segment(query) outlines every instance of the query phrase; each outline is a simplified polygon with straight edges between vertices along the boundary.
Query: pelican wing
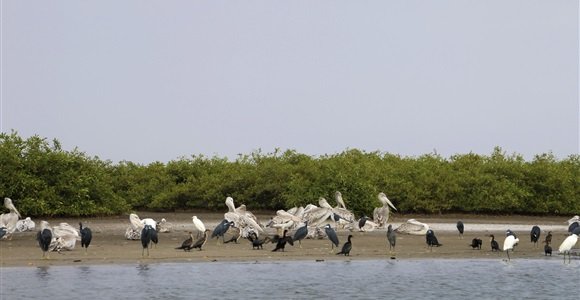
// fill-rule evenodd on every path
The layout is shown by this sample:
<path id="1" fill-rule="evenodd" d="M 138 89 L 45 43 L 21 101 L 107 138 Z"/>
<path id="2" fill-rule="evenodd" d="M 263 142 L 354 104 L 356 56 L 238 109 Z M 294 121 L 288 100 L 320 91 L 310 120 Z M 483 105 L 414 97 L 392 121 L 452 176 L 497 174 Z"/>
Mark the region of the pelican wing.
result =
<path id="1" fill-rule="evenodd" d="M 319 200 L 319 206 L 323 208 L 330 208 L 328 209 L 332 208 L 328 203 L 326 199 L 322 197 L 320 197 Z"/>
<path id="2" fill-rule="evenodd" d="M 405 223 L 401 224 L 395 231 L 399 233 L 415 235 L 425 235 L 429 229 L 429 227 L 427 224 L 419 222 L 414 219 L 410 219 Z"/>
<path id="3" fill-rule="evenodd" d="M 308 223 L 312 226 L 317 226 L 331 217 L 333 213 L 332 209 L 320 207 L 320 208 L 313 209 L 308 212 L 304 217 Z"/>
<path id="4" fill-rule="evenodd" d="M 294 215 L 283 210 L 278 210 L 276 213 L 279 217 L 285 220 L 291 220 L 295 222 L 301 222 L 302 220 L 301 218 Z"/>
<path id="5" fill-rule="evenodd" d="M 131 215 L 130 213 L 129 219 L 131 224 L 131 228 L 134 230 L 136 230 L 140 231 L 143 229 L 144 225 L 143 223 L 137 214 L 132 213 Z"/>

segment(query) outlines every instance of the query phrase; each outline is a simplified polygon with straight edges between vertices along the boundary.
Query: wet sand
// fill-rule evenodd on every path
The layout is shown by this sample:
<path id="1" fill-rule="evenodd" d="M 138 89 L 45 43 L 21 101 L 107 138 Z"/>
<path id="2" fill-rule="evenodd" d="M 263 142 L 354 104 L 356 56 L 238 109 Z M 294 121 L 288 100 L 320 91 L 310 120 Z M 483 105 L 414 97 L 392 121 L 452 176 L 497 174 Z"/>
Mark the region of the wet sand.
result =
<path id="1" fill-rule="evenodd" d="M 378 229 L 372 232 L 352 232 L 345 230 L 338 230 L 341 248 L 349 234 L 353 235 L 353 247 L 350 257 L 336 255 L 337 249 L 331 250 L 331 243 L 326 239 L 307 239 L 302 242 L 302 247 L 287 245 L 285 252 L 271 252 L 275 244 L 265 244 L 263 250 L 253 250 L 250 241 L 241 238 L 238 244 L 233 243 L 223 244 L 215 239 L 207 242 L 202 251 L 196 249 L 189 252 L 175 250 L 188 236 L 188 231 L 193 231 L 192 216 L 197 215 L 211 230 L 223 217 L 223 213 L 198 213 L 194 212 L 174 213 L 155 213 L 141 212 L 137 214 L 142 218 L 167 219 L 172 225 L 172 231 L 168 233 L 159 233 L 159 244 L 151 248 L 149 257 L 141 257 L 141 241 L 127 240 L 124 235 L 130 223 L 128 216 L 81 219 L 47 219 L 51 226 L 66 222 L 76 227 L 79 221 L 93 230 L 93 239 L 86 255 L 78 241 L 73 251 L 50 252 L 50 259 L 42 259 L 42 253 L 36 241 L 36 232 L 15 233 L 11 240 L 0 240 L 0 267 L 88 265 L 109 264 L 202 262 L 223 261 L 254 262 L 305 260 L 356 260 L 379 259 L 448 259 L 452 258 L 475 259 L 506 259 L 506 252 L 492 252 L 488 235 L 493 233 L 502 247 L 506 229 L 512 229 L 520 239 L 520 243 L 510 255 L 512 259 L 544 259 L 543 244 L 539 243 L 536 248 L 530 241 L 529 233 L 533 224 L 542 228 L 542 242 L 548 230 L 552 231 L 553 239 L 554 259 L 562 259 L 557 253 L 557 248 L 566 237 L 566 217 L 495 216 L 463 215 L 426 216 L 416 215 L 395 215 L 390 221 L 394 227 L 410 218 L 429 224 L 443 247 L 434 247 L 431 251 L 426 248 L 425 237 L 398 234 L 397 239 L 396 251 L 391 253 L 387 245 L 385 229 Z M 475 236 L 483 240 L 482 250 L 473 250 L 469 245 Z M 465 223 L 464 239 L 460 239 L 455 225 L 458 219 Z M 256 214 L 263 225 L 274 213 Z M 274 234 L 274 229 L 268 229 L 268 233 Z M 38 226 L 40 220 L 34 220 Z"/>

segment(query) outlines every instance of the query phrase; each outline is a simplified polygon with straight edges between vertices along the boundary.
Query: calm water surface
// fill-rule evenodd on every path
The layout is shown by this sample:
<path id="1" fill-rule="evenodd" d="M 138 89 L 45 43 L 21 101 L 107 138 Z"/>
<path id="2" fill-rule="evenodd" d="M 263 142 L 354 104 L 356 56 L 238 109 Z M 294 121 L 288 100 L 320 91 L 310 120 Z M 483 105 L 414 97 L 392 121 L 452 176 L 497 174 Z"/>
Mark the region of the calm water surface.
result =
<path id="1" fill-rule="evenodd" d="M 0 269 L 0 299 L 217 299 L 372 299 L 385 298 L 408 299 L 472 299 L 580 299 L 580 261 L 574 259 L 571 264 L 564 265 L 561 260 L 555 259 L 514 260 L 509 263 L 499 260 L 386 260 L 313 262 L 307 261 L 244 263 L 224 262 L 89 266 L 67 266 L 4 268 Z"/>

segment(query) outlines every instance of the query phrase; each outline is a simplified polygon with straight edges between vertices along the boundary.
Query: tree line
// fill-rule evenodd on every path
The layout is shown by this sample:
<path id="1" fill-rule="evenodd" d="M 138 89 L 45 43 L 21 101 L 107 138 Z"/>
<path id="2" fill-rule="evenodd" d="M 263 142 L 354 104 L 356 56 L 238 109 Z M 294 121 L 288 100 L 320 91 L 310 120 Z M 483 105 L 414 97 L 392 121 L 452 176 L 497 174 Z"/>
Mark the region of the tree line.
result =
<path id="1" fill-rule="evenodd" d="M 557 159 L 550 153 L 539 154 L 527 162 L 520 154 L 507 154 L 497 146 L 489 156 L 471 153 L 454 155 L 446 158 L 436 154 L 408 157 L 390 153 L 372 152 L 350 149 L 337 154 L 314 157 L 291 150 L 263 153 L 259 151 L 239 156 L 234 160 L 216 156 L 193 155 L 165 163 L 157 162 L 144 165 L 127 161 L 116 163 L 89 156 L 77 149 L 64 151 L 59 141 L 35 136 L 24 139 L 15 132 L 0 134 L 0 194 L 13 200 L 21 213 L 27 216 L 97 216 L 121 214 L 136 210 L 167 211 L 201 209 L 223 211 L 225 197 L 232 196 L 238 205 L 243 203 L 251 210 L 276 210 L 318 203 L 319 197 L 325 197 L 332 204 L 334 191 L 340 191 L 347 205 L 356 215 L 371 214 L 374 208 L 380 205 L 376 194 L 384 191 L 401 213 L 461 213 L 563 215 L 580 214 L 580 155 L 571 155 L 564 159 Z"/>

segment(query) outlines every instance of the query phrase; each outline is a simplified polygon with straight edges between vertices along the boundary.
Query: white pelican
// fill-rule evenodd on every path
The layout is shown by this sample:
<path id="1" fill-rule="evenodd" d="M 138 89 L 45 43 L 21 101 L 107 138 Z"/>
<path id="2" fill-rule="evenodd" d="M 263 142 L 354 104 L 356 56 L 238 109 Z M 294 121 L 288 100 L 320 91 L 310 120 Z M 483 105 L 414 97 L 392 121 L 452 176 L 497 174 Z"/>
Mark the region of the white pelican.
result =
<path id="1" fill-rule="evenodd" d="M 417 221 L 417 220 L 413 219 L 409 219 L 406 223 L 401 224 L 395 231 L 398 233 L 416 235 L 426 235 L 426 234 L 429 229 L 429 225 Z"/>
<path id="2" fill-rule="evenodd" d="M 158 227 L 158 232 L 163 233 L 168 233 L 172 231 L 173 225 L 164 218 L 163 217 L 157 225 Z"/>
<path id="3" fill-rule="evenodd" d="M 337 203 L 337 207 L 335 208 L 339 208 L 346 209 L 346 206 L 344 201 L 342 197 L 342 194 L 338 191 L 336 191 L 335 194 L 335 198 Z"/>
<path id="4" fill-rule="evenodd" d="M 130 222 L 131 226 L 126 231 L 125 236 L 127 239 L 134 240 L 139 240 L 141 236 L 141 233 L 145 225 L 147 225 L 151 226 L 155 231 L 157 227 L 157 222 L 154 220 L 150 218 L 140 219 L 138 215 L 137 214 L 131 213 L 129 217 Z"/>
<path id="5" fill-rule="evenodd" d="M 4 198 L 4 207 L 9 210 L 9 213 L 4 213 L 0 215 L 0 227 L 5 227 L 6 235 L 2 237 L 4 238 L 12 239 L 12 234 L 16 231 L 17 222 L 21 216 L 20 214 L 13 204 L 11 198 Z"/>
<path id="6" fill-rule="evenodd" d="M 18 232 L 33 231 L 34 231 L 35 227 L 35 222 L 30 219 L 32 218 L 28 217 L 26 219 L 22 220 L 18 220 L 16 224 L 16 229 Z"/>
<path id="7" fill-rule="evenodd" d="M 49 250 L 53 251 L 68 250 L 74 250 L 77 240 L 81 240 L 78 230 L 67 223 L 60 223 L 59 225 L 52 228 L 52 239 Z"/>
<path id="8" fill-rule="evenodd" d="M 559 247 L 559 252 L 563 254 L 564 258 L 564 264 L 565 262 L 565 257 L 567 253 L 569 257 L 569 263 L 571 263 L 571 260 L 570 251 L 572 248 L 577 242 L 579 238 L 579 236 L 575 234 L 572 234 L 566 238 Z"/>
<path id="9" fill-rule="evenodd" d="M 235 209 L 234 201 L 232 197 L 227 197 L 225 203 L 228 208 L 228 212 L 224 213 L 224 219 L 229 221 L 234 222 L 235 226 L 239 228 L 241 232 L 242 237 L 246 238 L 248 233 L 253 231 L 257 233 L 258 232 L 265 232 L 262 228 L 258 223 L 257 219 L 254 214 L 248 211 L 247 210 L 245 204 Z"/>
<path id="10" fill-rule="evenodd" d="M 379 193 L 377 197 L 380 202 L 381 202 L 382 206 L 380 207 L 375 208 L 373 212 L 373 216 L 374 222 L 378 224 L 379 227 L 383 228 L 387 223 L 389 219 L 390 213 L 390 208 L 391 208 L 396 211 L 397 210 L 390 200 L 387 197 L 385 193 L 381 192 L 382 193 Z"/>

